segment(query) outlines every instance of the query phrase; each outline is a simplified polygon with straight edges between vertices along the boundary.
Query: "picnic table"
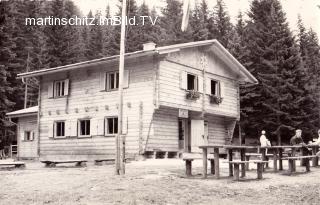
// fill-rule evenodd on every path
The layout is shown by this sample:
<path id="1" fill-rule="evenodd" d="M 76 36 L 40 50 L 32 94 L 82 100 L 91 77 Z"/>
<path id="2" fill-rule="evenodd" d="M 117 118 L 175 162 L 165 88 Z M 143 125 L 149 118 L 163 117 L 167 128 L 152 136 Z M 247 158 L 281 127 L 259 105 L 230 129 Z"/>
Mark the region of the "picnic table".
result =
<path id="1" fill-rule="evenodd" d="M 221 145 L 202 145 L 204 146 L 199 146 L 200 149 L 202 149 L 203 158 L 202 156 L 203 162 L 203 178 L 207 178 L 207 170 L 208 164 L 207 166 L 208 154 L 208 149 L 210 148 L 214 150 L 214 169 L 215 177 L 218 178 L 220 177 L 219 166 L 219 148 L 223 148 L 225 146 Z"/>
<path id="2" fill-rule="evenodd" d="M 258 147 L 252 146 L 248 146 L 230 145 L 203 145 L 198 148 L 202 149 L 203 157 L 203 178 L 207 178 L 207 172 L 208 164 L 207 166 L 208 154 L 208 149 L 210 149 L 210 148 L 214 150 L 214 161 L 215 177 L 218 178 L 220 177 L 219 166 L 219 148 L 224 148 L 229 151 L 228 152 L 228 160 L 232 162 L 233 156 L 233 151 L 240 151 L 241 158 L 241 162 L 246 160 L 245 154 L 247 149 L 254 149 Z M 241 164 L 241 177 L 245 177 L 246 169 L 245 164 Z M 233 176 L 233 167 L 231 163 L 229 165 L 229 176 Z"/>
<path id="3" fill-rule="evenodd" d="M 229 161 L 233 161 L 233 152 L 235 151 L 239 151 L 240 153 L 240 157 L 241 161 L 246 161 L 246 150 L 249 149 L 254 149 L 258 148 L 255 146 L 251 146 L 233 145 L 224 145 L 223 148 L 225 148 L 227 151 L 228 155 L 228 159 Z M 242 164 L 241 167 L 241 177 L 245 177 L 246 173 L 246 164 Z M 233 168 L 232 164 L 229 164 L 229 176 L 233 176 Z"/>

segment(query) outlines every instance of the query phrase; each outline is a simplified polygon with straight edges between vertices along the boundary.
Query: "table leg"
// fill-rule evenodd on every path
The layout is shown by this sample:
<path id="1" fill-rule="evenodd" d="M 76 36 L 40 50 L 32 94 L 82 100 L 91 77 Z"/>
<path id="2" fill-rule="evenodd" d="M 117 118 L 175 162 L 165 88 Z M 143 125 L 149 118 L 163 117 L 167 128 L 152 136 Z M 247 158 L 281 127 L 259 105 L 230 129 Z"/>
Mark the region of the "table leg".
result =
<path id="1" fill-rule="evenodd" d="M 249 163 L 246 163 L 246 171 L 249 171 Z M 247 162 L 248 161 L 250 160 L 250 156 L 245 156 Z"/>
<path id="2" fill-rule="evenodd" d="M 219 166 L 219 148 L 214 148 L 214 165 L 215 173 L 215 177 L 218 178 L 220 177 Z"/>
<path id="3" fill-rule="evenodd" d="M 263 168 L 264 164 L 262 163 L 257 163 L 257 177 L 258 179 L 262 179 Z"/>
<path id="4" fill-rule="evenodd" d="M 296 160 L 290 159 L 288 160 L 289 168 L 289 174 L 293 173 L 294 171 L 294 161 Z"/>
<path id="5" fill-rule="evenodd" d="M 279 151 L 279 170 L 283 170 L 283 163 L 282 159 L 283 155 L 283 151 L 281 148 L 277 151 Z"/>
<path id="6" fill-rule="evenodd" d="M 312 159 L 312 166 L 315 167 L 317 166 L 318 158 L 319 157 L 316 157 Z M 312 155 L 316 155 L 317 151 L 316 152 L 317 147 L 312 147 Z"/>
<path id="7" fill-rule="evenodd" d="M 318 166 L 319 164 L 319 157 L 314 158 L 316 159 L 315 162 L 316 162 L 315 165 Z M 319 147 L 316 147 L 315 150 L 316 153 L 319 152 Z"/>
<path id="8" fill-rule="evenodd" d="M 306 172 L 310 172 L 310 161 L 308 157 L 307 159 L 305 159 Z"/>
<path id="9" fill-rule="evenodd" d="M 294 159 L 292 162 L 292 171 L 295 172 L 296 170 L 296 162 Z M 292 152 L 291 150 L 292 156 L 296 156 L 296 152 L 295 148 L 292 148 Z"/>
<path id="10" fill-rule="evenodd" d="M 232 149 L 228 149 L 228 159 L 229 161 L 233 161 L 233 150 Z M 233 175 L 233 165 L 229 163 L 229 176 L 232 177 Z"/>
<path id="11" fill-rule="evenodd" d="M 207 148 L 203 148 L 203 178 L 207 178 Z"/>
<path id="12" fill-rule="evenodd" d="M 192 176 L 192 160 L 187 160 L 185 161 L 186 165 L 186 175 L 188 176 Z"/>
<path id="13" fill-rule="evenodd" d="M 262 161 L 266 161 L 266 148 L 261 148 L 260 151 L 261 151 L 261 155 Z M 264 164 L 263 166 L 263 172 L 264 170 Z M 267 168 L 267 165 L 266 166 Z"/>
<path id="14" fill-rule="evenodd" d="M 275 173 L 278 169 L 277 168 L 277 154 L 278 150 L 276 149 L 274 149 L 273 156 L 273 166 Z"/>
<path id="15" fill-rule="evenodd" d="M 239 181 L 239 164 L 234 164 L 234 180 Z"/>
<path id="16" fill-rule="evenodd" d="M 241 177 L 245 177 L 246 173 L 246 164 L 241 164 Z M 241 161 L 245 161 L 245 149 L 241 149 L 240 152 L 241 157 Z"/>

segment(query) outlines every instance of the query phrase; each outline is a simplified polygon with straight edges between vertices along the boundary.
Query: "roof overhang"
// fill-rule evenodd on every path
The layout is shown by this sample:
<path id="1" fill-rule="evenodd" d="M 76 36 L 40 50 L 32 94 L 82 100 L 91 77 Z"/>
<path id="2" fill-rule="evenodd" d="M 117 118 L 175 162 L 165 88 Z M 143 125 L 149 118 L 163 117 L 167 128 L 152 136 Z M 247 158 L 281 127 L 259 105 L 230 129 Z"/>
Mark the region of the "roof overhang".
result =
<path id="1" fill-rule="evenodd" d="M 33 106 L 35 107 L 30 107 L 28 108 L 15 111 L 8 113 L 5 115 L 9 118 L 15 118 L 31 116 L 37 116 L 38 112 L 38 106 Z"/>
<path id="2" fill-rule="evenodd" d="M 125 54 L 125 59 L 132 59 L 137 58 L 154 55 L 164 55 L 169 53 L 178 52 L 182 49 L 185 49 L 195 47 L 207 46 L 215 53 L 233 70 L 240 76 L 241 82 L 257 84 L 258 80 L 236 59 L 215 39 L 211 40 L 192 42 L 172 45 L 155 48 L 154 50 L 143 51 L 138 51 Z M 54 73 L 58 72 L 65 71 L 82 68 L 90 66 L 96 66 L 96 65 L 119 61 L 119 55 L 114 55 L 116 56 L 112 56 L 73 64 L 35 71 L 18 74 L 18 78 L 22 78 L 35 77 Z"/>

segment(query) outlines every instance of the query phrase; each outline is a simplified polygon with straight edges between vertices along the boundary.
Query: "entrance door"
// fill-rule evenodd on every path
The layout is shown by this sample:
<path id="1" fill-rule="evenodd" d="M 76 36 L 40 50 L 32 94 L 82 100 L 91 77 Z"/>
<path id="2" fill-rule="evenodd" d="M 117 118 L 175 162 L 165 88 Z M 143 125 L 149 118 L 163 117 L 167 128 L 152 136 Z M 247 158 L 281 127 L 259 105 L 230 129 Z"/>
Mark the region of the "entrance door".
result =
<path id="1" fill-rule="evenodd" d="M 191 151 L 194 152 L 201 152 L 201 149 L 199 149 L 199 146 L 208 144 L 208 130 L 205 134 L 205 130 L 209 127 L 208 126 L 207 122 L 206 125 L 205 124 L 204 120 L 191 120 Z M 205 129 L 205 126 L 208 127 Z"/>
<path id="2" fill-rule="evenodd" d="M 187 120 L 183 119 L 179 119 L 178 124 L 179 140 L 179 150 L 184 150 L 185 146 L 185 141 L 187 137 Z"/>

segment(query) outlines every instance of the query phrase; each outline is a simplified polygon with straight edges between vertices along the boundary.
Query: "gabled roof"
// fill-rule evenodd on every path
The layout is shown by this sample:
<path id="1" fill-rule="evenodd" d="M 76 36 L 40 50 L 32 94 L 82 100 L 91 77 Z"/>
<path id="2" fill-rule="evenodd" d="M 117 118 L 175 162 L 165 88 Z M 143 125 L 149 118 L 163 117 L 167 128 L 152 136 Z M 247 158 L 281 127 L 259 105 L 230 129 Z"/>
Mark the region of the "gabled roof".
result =
<path id="1" fill-rule="evenodd" d="M 20 117 L 28 116 L 37 115 L 38 111 L 38 106 L 33 106 L 35 107 L 30 107 L 28 108 L 15 111 L 8 113 L 6 115 L 11 118 Z"/>
<path id="2" fill-rule="evenodd" d="M 205 41 L 201 41 L 185 43 L 177 44 L 168 46 L 158 47 L 153 50 L 149 50 L 145 51 L 145 50 L 128 53 L 125 54 L 125 59 L 137 58 L 150 55 L 165 54 L 179 51 L 187 48 L 205 46 L 210 45 L 213 52 L 217 52 L 218 56 L 232 69 L 240 75 L 245 82 L 254 83 L 258 83 L 257 79 L 241 64 L 216 40 L 207 40 Z M 113 62 L 119 60 L 119 54 L 114 56 L 106 57 L 78 63 L 46 69 L 18 74 L 18 78 L 25 78 L 38 76 L 64 71 L 82 68 L 84 67 L 97 65 L 108 62 Z"/>

